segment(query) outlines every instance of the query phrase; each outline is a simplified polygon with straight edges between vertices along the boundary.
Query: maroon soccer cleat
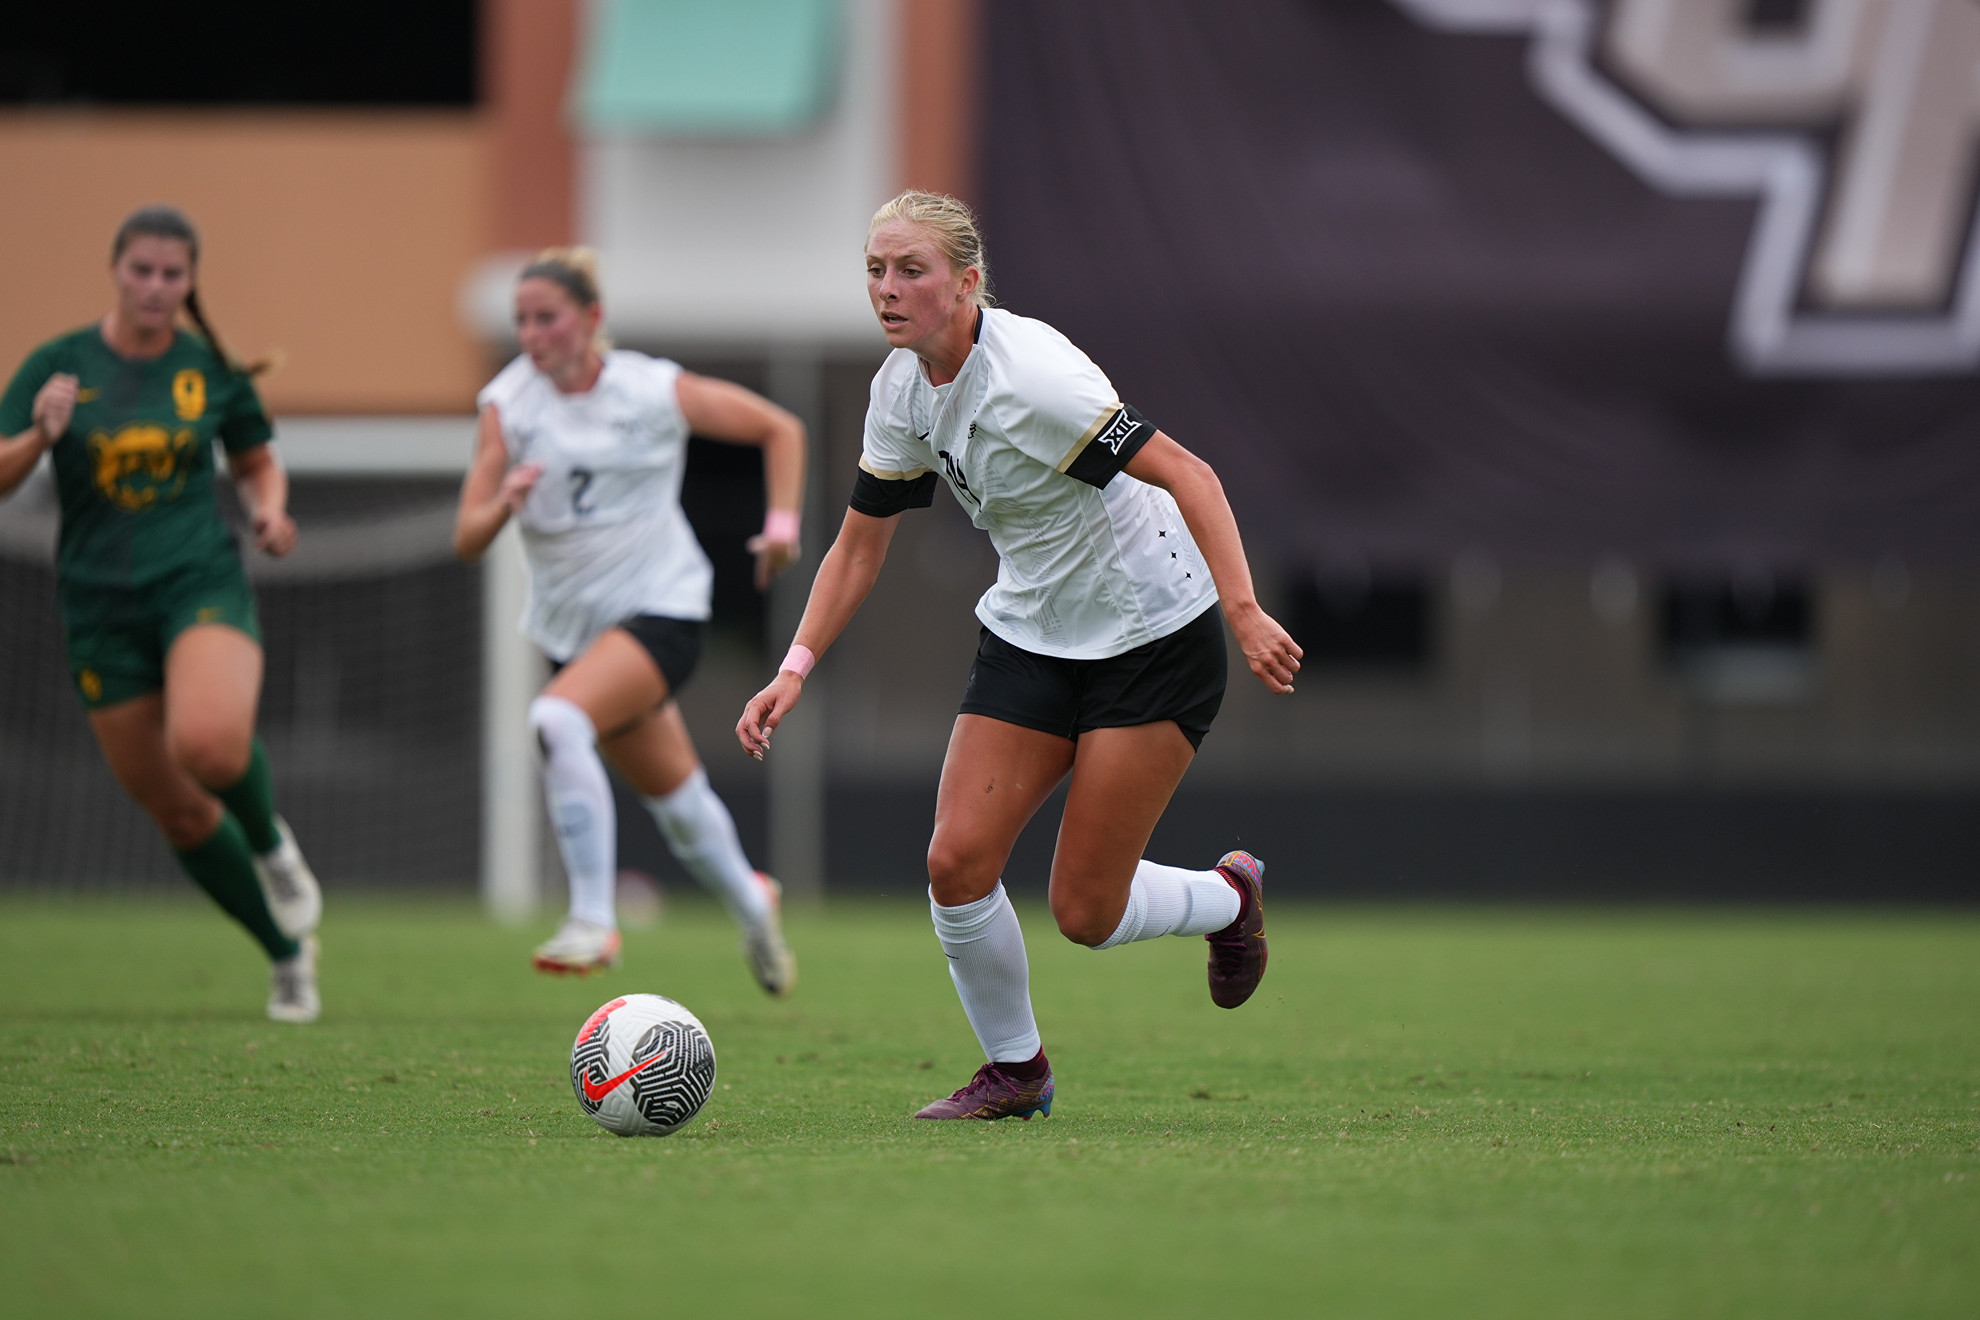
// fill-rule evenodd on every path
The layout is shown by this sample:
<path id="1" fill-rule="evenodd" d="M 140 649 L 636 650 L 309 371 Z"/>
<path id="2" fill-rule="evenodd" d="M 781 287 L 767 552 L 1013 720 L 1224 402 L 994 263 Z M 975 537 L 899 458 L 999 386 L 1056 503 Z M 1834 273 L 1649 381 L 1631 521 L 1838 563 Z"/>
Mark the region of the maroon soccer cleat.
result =
<path id="1" fill-rule="evenodd" d="M 1007 1075 L 994 1064 L 986 1064 L 978 1070 L 970 1083 L 947 1098 L 931 1103 L 916 1114 L 915 1119 L 977 1119 L 991 1121 L 1012 1116 L 1028 1121 L 1035 1114 L 1050 1115 L 1054 1086 L 1053 1078 L 1048 1065 L 1042 1077 L 1035 1081 L 1024 1081 Z"/>
<path id="2" fill-rule="evenodd" d="M 1225 855 L 1216 867 L 1239 892 L 1241 903 L 1239 915 L 1229 927 L 1206 936 L 1208 944 L 1208 981 L 1211 998 L 1217 1006 L 1231 1010 L 1245 1003 L 1255 991 L 1266 969 L 1268 954 L 1262 906 L 1263 863 L 1247 852 L 1234 851 Z"/>

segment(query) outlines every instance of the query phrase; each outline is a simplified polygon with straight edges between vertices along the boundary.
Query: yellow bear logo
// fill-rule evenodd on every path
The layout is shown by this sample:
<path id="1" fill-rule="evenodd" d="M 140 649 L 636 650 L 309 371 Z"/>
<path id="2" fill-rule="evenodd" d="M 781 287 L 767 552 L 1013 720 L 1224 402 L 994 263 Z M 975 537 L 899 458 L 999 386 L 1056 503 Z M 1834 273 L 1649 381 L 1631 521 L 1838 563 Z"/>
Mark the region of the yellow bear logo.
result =
<path id="1" fill-rule="evenodd" d="M 179 419 L 187 421 L 197 421 L 203 414 L 206 404 L 206 385 L 202 371 L 195 369 L 184 369 L 175 374 L 172 387 L 174 402 Z"/>
<path id="2" fill-rule="evenodd" d="M 134 423 L 120 430 L 114 437 L 98 432 L 90 436 L 89 449 L 93 462 L 95 483 L 102 495 L 120 508 L 134 512 L 177 497 L 187 481 L 186 461 L 196 445 L 197 433 L 188 427 L 172 432 L 152 423 Z"/>

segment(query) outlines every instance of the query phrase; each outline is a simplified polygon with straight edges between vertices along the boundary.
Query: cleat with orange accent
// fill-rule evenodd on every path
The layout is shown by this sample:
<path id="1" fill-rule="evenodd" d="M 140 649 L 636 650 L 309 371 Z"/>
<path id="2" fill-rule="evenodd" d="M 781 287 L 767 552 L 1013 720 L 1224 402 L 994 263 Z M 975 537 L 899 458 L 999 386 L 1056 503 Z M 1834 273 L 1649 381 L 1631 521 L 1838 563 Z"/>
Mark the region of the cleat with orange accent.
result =
<path id="1" fill-rule="evenodd" d="M 1238 917 L 1229 927 L 1205 936 L 1209 946 L 1208 980 L 1211 997 L 1216 1006 L 1231 1009 L 1242 1005 L 1254 993 L 1266 969 L 1268 955 L 1262 907 L 1263 863 L 1247 852 L 1234 851 L 1225 855 L 1215 867 L 1239 893 L 1241 904 Z"/>
<path id="2" fill-rule="evenodd" d="M 1013 1116 L 1028 1122 L 1034 1114 L 1051 1115 L 1054 1084 L 1049 1064 L 1040 1080 L 1027 1082 L 1010 1076 L 989 1062 L 979 1069 L 968 1085 L 944 1099 L 931 1103 L 916 1114 L 915 1119 L 975 1119 L 991 1121 Z"/>
<path id="3" fill-rule="evenodd" d="M 582 975 L 616 966 L 620 960 L 621 938 L 617 929 L 602 926 L 576 917 L 569 917 L 552 937 L 536 948 L 533 955 L 533 964 L 538 971 L 558 975 Z"/>

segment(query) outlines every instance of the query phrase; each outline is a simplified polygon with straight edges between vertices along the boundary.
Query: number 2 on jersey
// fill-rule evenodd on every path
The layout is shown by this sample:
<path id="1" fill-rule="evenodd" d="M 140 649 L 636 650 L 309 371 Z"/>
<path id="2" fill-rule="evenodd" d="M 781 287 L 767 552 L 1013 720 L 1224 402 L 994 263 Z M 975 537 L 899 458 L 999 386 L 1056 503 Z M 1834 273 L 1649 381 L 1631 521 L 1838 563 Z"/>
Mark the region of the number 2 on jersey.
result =
<path id="1" fill-rule="evenodd" d="M 594 475 L 591 470 L 584 468 L 573 468 L 569 476 L 572 484 L 571 499 L 572 514 L 583 516 L 592 511 L 591 506 L 586 503 L 586 496 Z"/>

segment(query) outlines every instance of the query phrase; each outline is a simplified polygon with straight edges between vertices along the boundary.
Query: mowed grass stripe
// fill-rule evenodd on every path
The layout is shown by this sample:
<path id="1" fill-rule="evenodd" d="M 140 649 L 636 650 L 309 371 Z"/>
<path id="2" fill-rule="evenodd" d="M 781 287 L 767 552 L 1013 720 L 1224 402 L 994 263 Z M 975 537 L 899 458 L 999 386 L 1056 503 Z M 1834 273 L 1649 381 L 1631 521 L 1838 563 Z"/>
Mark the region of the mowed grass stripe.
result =
<path id="1" fill-rule="evenodd" d="M 1272 969 L 1256 1002 L 1230 1014 L 1208 1004 L 1199 941 L 1166 940 L 1101 955 L 1063 944 L 1042 909 L 1026 908 L 1036 999 L 1060 1085 L 1053 1118 L 1025 1124 L 915 1125 L 912 1109 L 961 1083 L 979 1061 L 919 903 L 846 902 L 791 922 L 804 973 L 793 1001 L 768 1002 L 746 977 L 730 926 L 711 908 L 683 904 L 660 929 L 629 932 L 624 969 L 589 981 L 544 980 L 526 968 L 531 935 L 489 926 L 465 903 L 335 902 L 325 929 L 324 1022 L 283 1029 L 260 1018 L 266 976 L 246 940 L 193 901 L 36 902 L 0 902 L 0 1259 L 11 1315 L 529 1315 L 574 1309 L 672 1314 L 921 1316 L 989 1305 L 1045 1315 L 1972 1315 L 1980 1300 L 1980 920 L 1969 914 L 1274 908 Z M 566 1081 L 569 1039 L 599 1001 L 632 989 L 673 994 L 707 1022 L 721 1058 L 718 1088 L 700 1123 L 668 1140 L 616 1140 L 581 1116 Z"/>

